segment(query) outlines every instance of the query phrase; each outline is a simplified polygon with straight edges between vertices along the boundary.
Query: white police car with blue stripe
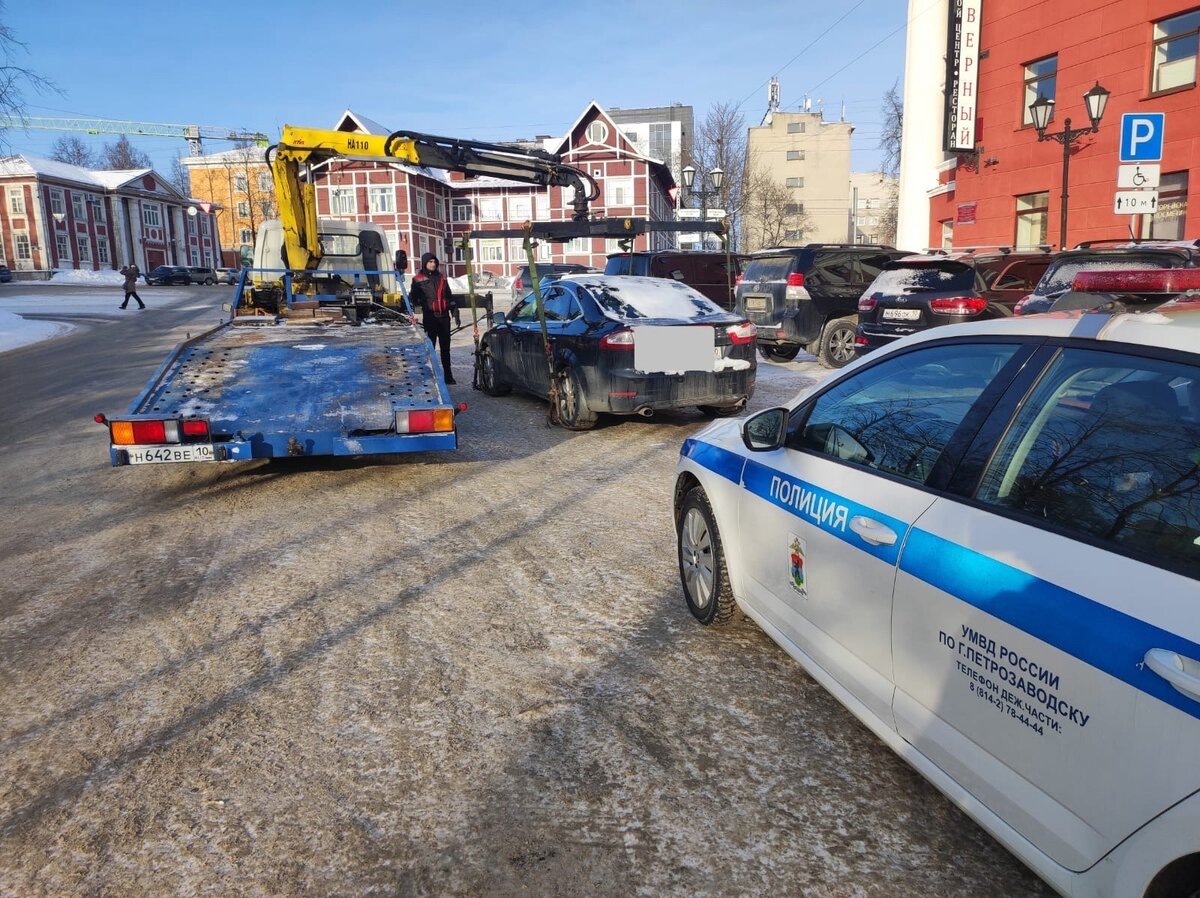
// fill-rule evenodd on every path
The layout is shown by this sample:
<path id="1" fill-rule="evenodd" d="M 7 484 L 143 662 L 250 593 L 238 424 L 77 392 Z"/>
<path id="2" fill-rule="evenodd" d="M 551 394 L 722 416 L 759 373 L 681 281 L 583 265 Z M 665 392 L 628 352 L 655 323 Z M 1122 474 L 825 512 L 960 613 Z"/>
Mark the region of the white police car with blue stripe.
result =
<path id="1" fill-rule="evenodd" d="M 739 607 L 870 728 L 1053 887 L 1064 895 L 1166 898 L 1200 895 L 1200 298 L 1183 297 L 1148 314 L 1070 313 L 932 329 L 865 357 L 783 407 L 711 426 L 683 445 L 674 488 L 680 573 L 689 609 L 703 624 L 723 624 Z"/>

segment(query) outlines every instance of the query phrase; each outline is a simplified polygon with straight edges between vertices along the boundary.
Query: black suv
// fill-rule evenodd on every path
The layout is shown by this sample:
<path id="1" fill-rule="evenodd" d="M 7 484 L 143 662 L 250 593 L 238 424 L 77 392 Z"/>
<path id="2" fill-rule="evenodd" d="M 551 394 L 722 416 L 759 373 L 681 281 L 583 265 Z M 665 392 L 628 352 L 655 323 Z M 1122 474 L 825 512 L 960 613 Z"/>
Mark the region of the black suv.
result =
<path id="1" fill-rule="evenodd" d="M 1018 316 L 1050 311 L 1058 299 L 1070 291 L 1076 275 L 1088 271 L 1116 271 L 1200 267 L 1200 241 L 1145 241 L 1131 242 L 1126 239 L 1082 242 L 1075 249 L 1059 252 L 1031 294 L 1017 304 L 1015 311 Z"/>
<path id="2" fill-rule="evenodd" d="M 734 306 L 731 287 L 740 275 L 739 267 L 746 257 L 721 252 L 699 251 L 639 251 L 608 255 L 604 274 L 645 276 L 671 279 L 686 284 L 727 310 Z"/>
<path id="3" fill-rule="evenodd" d="M 858 300 L 888 262 L 909 254 L 885 245 L 810 244 L 805 246 L 781 247 L 755 252 L 746 264 L 735 292 L 736 308 L 757 325 L 759 350 L 768 359 L 784 361 L 793 359 L 804 348 L 828 368 L 840 368 L 854 359 Z"/>
<path id="4" fill-rule="evenodd" d="M 1051 263 L 1049 247 L 1037 252 L 1014 252 L 1007 247 L 989 251 L 978 248 L 910 256 L 889 262 L 863 294 L 858 304 L 859 321 L 855 349 L 863 354 L 909 334 L 944 324 L 1012 316 L 1014 307 L 1039 281 Z"/>

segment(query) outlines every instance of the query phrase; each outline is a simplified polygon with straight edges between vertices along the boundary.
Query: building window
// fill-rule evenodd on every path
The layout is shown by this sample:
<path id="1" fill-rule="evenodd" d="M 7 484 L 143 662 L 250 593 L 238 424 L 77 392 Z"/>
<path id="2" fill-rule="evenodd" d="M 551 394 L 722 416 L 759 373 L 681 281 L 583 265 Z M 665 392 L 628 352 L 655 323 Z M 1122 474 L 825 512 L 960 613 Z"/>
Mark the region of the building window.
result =
<path id="1" fill-rule="evenodd" d="M 500 221 L 502 218 L 502 200 L 498 197 L 488 197 L 480 199 L 479 204 L 481 221 Z"/>
<path id="2" fill-rule="evenodd" d="M 786 230 L 784 233 L 784 239 L 790 241 L 795 240 L 799 240 L 803 238 L 803 231 L 799 230 Z M 862 242 L 861 238 L 858 242 Z"/>
<path id="3" fill-rule="evenodd" d="M 199 254 L 197 250 L 193 248 L 190 251 L 191 266 L 197 266 L 200 264 L 199 259 Z"/>
<path id="4" fill-rule="evenodd" d="M 473 203 L 469 200 L 454 200 L 451 207 L 452 215 L 453 222 L 471 222 L 473 215 Z"/>
<path id="5" fill-rule="evenodd" d="M 23 187 L 11 187 L 7 189 L 8 195 L 10 213 L 21 215 L 25 215 L 25 204 L 24 191 Z"/>
<path id="6" fill-rule="evenodd" d="M 1029 248 L 1038 246 L 1046 243 L 1048 222 L 1048 192 L 1030 194 L 1016 196 L 1016 230 L 1015 245 L 1019 248 Z"/>
<path id="7" fill-rule="evenodd" d="M 210 232 L 210 219 L 207 215 L 201 219 L 201 232 L 205 237 L 209 236 Z"/>
<path id="8" fill-rule="evenodd" d="M 605 250 L 606 254 L 615 254 L 624 252 L 619 239 L 605 239 Z"/>
<path id="9" fill-rule="evenodd" d="M 253 234 L 251 228 L 242 228 L 239 235 L 241 244 L 253 244 Z"/>
<path id="10" fill-rule="evenodd" d="M 537 261 L 542 262 L 549 262 L 552 257 L 552 244 L 547 241 L 537 241 L 536 252 Z"/>
<path id="11" fill-rule="evenodd" d="M 64 234 L 57 234 L 56 238 L 57 256 L 60 261 L 70 261 L 71 257 L 68 235 Z"/>
<path id="12" fill-rule="evenodd" d="M 945 220 L 941 222 L 941 239 L 940 246 L 944 249 L 951 249 L 953 246 L 953 220 Z"/>
<path id="13" fill-rule="evenodd" d="M 791 122 L 787 124 L 787 133 L 805 133 L 805 122 Z"/>
<path id="14" fill-rule="evenodd" d="M 788 150 L 786 153 L 786 161 L 803 161 L 805 158 L 805 152 L 802 150 Z"/>
<path id="15" fill-rule="evenodd" d="M 75 221 L 86 221 L 85 197 L 81 194 L 77 193 L 72 193 L 72 210 Z"/>
<path id="16" fill-rule="evenodd" d="M 102 264 L 110 264 L 110 257 L 107 237 L 97 237 L 97 255 L 98 261 Z"/>
<path id="17" fill-rule="evenodd" d="M 525 262 L 527 258 L 524 248 L 524 243 L 522 239 L 514 239 L 509 241 L 509 260 L 515 262 Z"/>
<path id="18" fill-rule="evenodd" d="M 1057 55 L 1029 63 L 1024 66 L 1024 86 L 1022 121 L 1026 126 L 1034 123 L 1029 107 L 1040 96 L 1052 101 L 1056 101 L 1057 63 Z M 1052 106 L 1049 119 L 1053 119 L 1054 110 Z"/>
<path id="19" fill-rule="evenodd" d="M 443 196 L 438 195 L 434 195 L 433 200 L 434 212 L 433 217 L 438 221 L 445 221 L 445 208 Z"/>
<path id="20" fill-rule="evenodd" d="M 545 220 L 549 219 L 549 210 L 550 200 L 548 195 L 539 195 L 535 197 L 535 212 L 537 220 Z"/>
<path id="21" fill-rule="evenodd" d="M 785 186 L 788 188 L 804 188 L 804 177 L 790 177 L 785 180 Z"/>
<path id="22" fill-rule="evenodd" d="M 258 188 L 260 192 L 270 192 L 273 186 L 271 174 L 268 172 L 259 172 L 257 178 Z"/>
<path id="23" fill-rule="evenodd" d="M 1150 218 L 1150 239 L 1181 240 L 1185 238 L 1184 227 L 1187 213 L 1188 171 L 1164 174 L 1160 179 L 1159 200 L 1156 211 Z"/>
<path id="24" fill-rule="evenodd" d="M 589 124 L 585 132 L 588 140 L 593 143 L 604 143 L 609 138 L 609 129 L 606 123 L 599 120 L 595 120 Z"/>
<path id="25" fill-rule="evenodd" d="M 32 259 L 30 241 L 28 235 L 22 232 L 14 234 L 14 243 L 16 259 L 26 261 Z"/>
<path id="26" fill-rule="evenodd" d="M 633 179 L 623 178 L 621 179 L 608 179 L 605 183 L 605 203 L 609 206 L 633 206 Z"/>
<path id="27" fill-rule="evenodd" d="M 572 254 L 586 254 L 590 255 L 592 251 L 592 242 L 590 237 L 573 238 L 567 245 L 565 253 Z"/>
<path id="28" fill-rule="evenodd" d="M 161 220 L 160 207 L 157 205 L 145 205 L 142 210 L 144 226 L 156 228 L 161 227 Z"/>
<path id="29" fill-rule="evenodd" d="M 479 244 L 479 260 L 482 262 L 503 262 L 503 240 L 481 240 Z"/>
<path id="30" fill-rule="evenodd" d="M 330 190 L 331 202 L 331 214 L 338 215 L 352 215 L 357 213 L 356 196 L 353 188 L 334 188 Z"/>
<path id="31" fill-rule="evenodd" d="M 250 203 L 247 201 L 239 201 L 237 204 L 237 215 L 243 218 L 248 217 L 250 213 Z"/>
<path id="32" fill-rule="evenodd" d="M 50 192 L 51 214 L 65 214 L 64 194 L 61 190 L 53 189 Z"/>
<path id="33" fill-rule="evenodd" d="M 242 174 L 240 175 L 235 175 L 234 182 L 234 187 L 235 191 L 244 193 L 248 191 L 248 180 L 246 175 Z"/>
<path id="34" fill-rule="evenodd" d="M 390 186 L 383 186 L 379 187 L 370 187 L 368 191 L 369 209 L 371 213 L 391 213 L 395 212 L 394 195 L 394 189 Z"/>
<path id="35" fill-rule="evenodd" d="M 105 206 L 103 198 L 95 197 L 93 200 L 93 214 L 94 218 L 97 223 L 102 223 L 106 222 L 106 217 Z"/>
<path id="36" fill-rule="evenodd" d="M 1200 9 L 1157 22 L 1153 29 L 1154 44 L 1153 61 L 1152 92 L 1158 92 L 1196 84 L 1197 58 L 1200 48 Z"/>
<path id="37" fill-rule="evenodd" d="M 804 203 L 787 203 L 784 207 L 784 211 L 785 215 L 799 215 L 804 213 Z"/>
<path id="38" fill-rule="evenodd" d="M 189 215 L 185 215 L 186 226 L 186 230 L 189 235 L 192 235 L 196 233 L 196 225 L 195 216 Z"/>
<path id="39" fill-rule="evenodd" d="M 673 155 L 672 138 L 672 126 L 667 123 L 651 123 L 649 127 L 649 145 L 647 154 L 650 158 L 669 163 Z"/>
<path id="40" fill-rule="evenodd" d="M 87 234 L 77 234 L 76 239 L 78 251 L 78 259 L 82 262 L 91 262 L 91 254 L 90 241 Z"/>
<path id="41" fill-rule="evenodd" d="M 508 201 L 509 213 L 509 219 L 518 222 L 523 222 L 530 219 L 531 215 L 531 197 L 510 197 Z"/>

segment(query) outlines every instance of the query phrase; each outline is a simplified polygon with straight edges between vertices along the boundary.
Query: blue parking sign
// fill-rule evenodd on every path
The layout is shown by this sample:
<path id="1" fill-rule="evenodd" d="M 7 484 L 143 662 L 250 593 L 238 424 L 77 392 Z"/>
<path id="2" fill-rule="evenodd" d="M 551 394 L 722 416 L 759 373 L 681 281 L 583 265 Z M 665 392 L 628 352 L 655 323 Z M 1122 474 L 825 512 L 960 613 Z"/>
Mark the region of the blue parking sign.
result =
<path id="1" fill-rule="evenodd" d="M 1165 113 L 1127 113 L 1122 116 L 1119 158 L 1120 162 L 1148 163 L 1161 161 L 1163 150 L 1165 123 Z"/>

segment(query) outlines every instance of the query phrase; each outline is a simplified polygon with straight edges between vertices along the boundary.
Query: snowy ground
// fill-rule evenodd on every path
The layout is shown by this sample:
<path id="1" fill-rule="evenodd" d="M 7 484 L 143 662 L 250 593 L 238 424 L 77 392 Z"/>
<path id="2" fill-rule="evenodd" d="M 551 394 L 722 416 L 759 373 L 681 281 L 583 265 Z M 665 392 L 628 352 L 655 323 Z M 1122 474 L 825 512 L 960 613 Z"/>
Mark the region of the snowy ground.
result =
<path id="1" fill-rule="evenodd" d="M 520 395 L 492 399 L 469 389 L 470 335 L 454 338 L 462 448 L 457 453 L 372 460 L 314 460 L 111 469 L 93 410 L 126 403 L 161 359 L 159 329 L 126 326 L 121 346 L 100 346 L 83 379 L 38 346 L 0 365 L 5 384 L 45 364 L 44 374 L 23 384 L 38 407 L 0 397 L 0 664 L 0 896 L 632 896 L 1045 896 L 1031 874 L 888 750 L 746 620 L 714 633 L 694 623 L 679 592 L 670 496 L 679 445 L 707 422 L 693 410 L 609 423 L 581 435 L 544 427 L 544 403 Z M 828 373 L 804 356 L 793 364 L 762 364 L 752 410 L 779 403 Z M 55 345 L 83 346 L 85 331 Z"/>

